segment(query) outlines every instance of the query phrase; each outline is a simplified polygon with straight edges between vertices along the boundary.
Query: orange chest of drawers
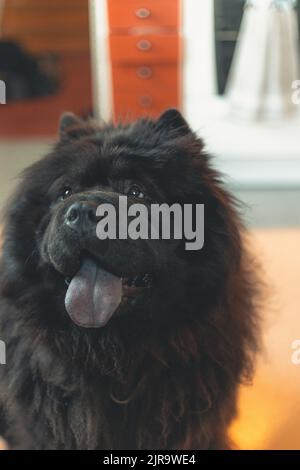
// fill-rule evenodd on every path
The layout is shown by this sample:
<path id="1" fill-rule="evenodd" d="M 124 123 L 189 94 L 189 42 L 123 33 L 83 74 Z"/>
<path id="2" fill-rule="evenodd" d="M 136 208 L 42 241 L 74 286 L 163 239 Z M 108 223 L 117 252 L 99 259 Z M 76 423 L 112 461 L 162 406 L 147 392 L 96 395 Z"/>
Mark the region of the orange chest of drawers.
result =
<path id="1" fill-rule="evenodd" d="M 168 107 L 180 107 L 180 52 L 181 48 L 180 31 L 180 0 L 107 0 L 108 10 L 110 58 L 112 75 L 113 107 L 115 120 L 124 119 L 130 120 L 145 115 L 155 117 Z"/>

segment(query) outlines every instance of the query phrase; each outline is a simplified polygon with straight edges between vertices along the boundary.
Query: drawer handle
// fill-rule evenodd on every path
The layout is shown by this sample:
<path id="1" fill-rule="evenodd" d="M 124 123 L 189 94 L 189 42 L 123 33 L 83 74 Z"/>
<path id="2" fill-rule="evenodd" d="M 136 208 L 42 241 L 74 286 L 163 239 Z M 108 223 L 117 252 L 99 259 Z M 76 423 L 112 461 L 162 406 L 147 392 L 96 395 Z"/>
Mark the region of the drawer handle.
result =
<path id="1" fill-rule="evenodd" d="M 152 70 L 151 68 L 146 66 L 142 66 L 137 69 L 137 74 L 139 78 L 143 79 L 147 79 L 151 77 L 152 75 Z"/>
<path id="2" fill-rule="evenodd" d="M 153 103 L 153 99 L 152 97 L 148 95 L 144 95 L 144 96 L 139 97 L 138 101 L 141 107 L 147 108 L 151 107 Z"/>
<path id="3" fill-rule="evenodd" d="M 151 49 L 152 45 L 150 41 L 145 39 L 141 39 L 137 44 L 137 48 L 141 51 L 149 51 Z"/>
<path id="4" fill-rule="evenodd" d="M 140 19 L 145 19 L 150 17 L 151 15 L 151 11 L 148 9 L 143 7 L 138 9 L 135 12 L 136 17 L 138 17 Z"/>

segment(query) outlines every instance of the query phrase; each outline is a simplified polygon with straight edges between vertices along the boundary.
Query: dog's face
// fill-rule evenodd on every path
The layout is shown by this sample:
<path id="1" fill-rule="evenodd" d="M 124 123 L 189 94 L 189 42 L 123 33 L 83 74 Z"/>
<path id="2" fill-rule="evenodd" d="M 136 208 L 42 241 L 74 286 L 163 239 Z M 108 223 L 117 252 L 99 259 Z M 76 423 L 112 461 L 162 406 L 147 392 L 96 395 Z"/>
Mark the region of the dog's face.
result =
<path id="1" fill-rule="evenodd" d="M 119 233 L 133 218 L 127 216 L 127 211 L 134 204 L 142 204 L 150 211 L 151 204 L 165 202 L 171 198 L 167 186 L 158 179 L 167 171 L 156 159 L 162 160 L 165 168 L 170 157 L 169 152 L 174 150 L 164 146 L 161 139 L 159 151 L 153 142 L 148 148 L 147 141 L 149 137 L 139 130 L 130 129 L 126 138 L 123 131 L 99 132 L 96 136 L 75 140 L 66 138 L 61 150 L 63 154 L 58 157 L 64 159 L 64 171 L 50 186 L 48 190 L 49 210 L 42 218 L 36 233 L 36 238 L 42 262 L 50 266 L 63 276 L 67 286 L 65 306 L 72 319 L 80 326 L 89 327 L 101 327 L 106 325 L 112 315 L 118 316 L 132 310 L 145 309 L 157 291 L 163 276 L 167 275 L 176 257 L 176 250 L 179 244 L 178 240 L 133 239 L 128 236 L 120 239 Z M 108 203 L 115 209 L 117 234 L 116 239 L 99 239 L 96 232 L 97 224 L 102 218 L 97 217 L 97 208 Z M 152 129 L 152 139 L 158 139 L 160 124 Z M 121 195 L 127 197 L 126 208 L 119 205 Z M 70 116 L 63 118 L 61 125 L 64 129 L 64 120 L 70 128 Z M 145 139 L 145 143 L 139 144 L 137 139 Z M 81 124 L 73 122 L 72 126 Z"/>
<path id="2" fill-rule="evenodd" d="M 127 316 L 136 322 L 159 311 L 170 311 L 193 287 L 209 296 L 209 291 L 216 287 L 220 276 L 225 275 L 224 250 L 230 259 L 228 242 L 235 236 L 226 237 L 233 225 L 226 196 L 216 184 L 214 172 L 208 167 L 207 158 L 203 153 L 201 141 L 194 135 L 178 112 L 170 109 L 156 121 L 143 120 L 126 127 L 105 127 L 97 129 L 83 123 L 73 116 L 65 115 L 61 121 L 61 139 L 52 153 L 28 169 L 8 213 L 9 220 L 4 251 L 10 254 L 10 263 L 5 269 L 18 274 L 18 281 L 42 286 L 55 293 L 61 315 L 60 321 L 73 322 L 80 327 L 92 328 L 105 326 Z M 148 208 L 154 203 L 206 204 L 205 246 L 201 252 L 186 252 L 183 240 L 114 238 L 100 239 L 96 233 L 98 221 L 97 208 L 108 203 L 116 209 L 117 231 L 121 230 L 119 202 L 121 196 L 127 196 L 128 207 L 139 202 Z M 196 277 L 198 285 L 194 286 Z"/>

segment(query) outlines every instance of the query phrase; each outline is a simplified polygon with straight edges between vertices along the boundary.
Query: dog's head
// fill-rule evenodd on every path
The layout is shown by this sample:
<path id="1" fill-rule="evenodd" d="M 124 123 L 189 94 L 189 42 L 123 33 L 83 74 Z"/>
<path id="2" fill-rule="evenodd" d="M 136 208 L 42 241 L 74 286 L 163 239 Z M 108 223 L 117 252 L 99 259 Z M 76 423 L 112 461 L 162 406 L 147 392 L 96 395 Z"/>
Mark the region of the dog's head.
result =
<path id="1" fill-rule="evenodd" d="M 81 327 L 103 327 L 125 317 L 137 322 L 157 315 L 158 321 L 163 321 L 179 302 L 186 302 L 188 314 L 188 297 L 197 294 L 203 303 L 216 295 L 233 264 L 239 260 L 239 241 L 237 223 L 230 198 L 222 188 L 216 172 L 211 169 L 201 141 L 191 130 L 178 111 L 169 109 L 157 120 L 140 120 L 130 125 L 94 127 L 69 114 L 63 116 L 60 125 L 60 140 L 51 153 L 24 172 L 23 179 L 8 208 L 2 268 L 2 290 L 5 295 L 18 297 L 25 302 L 34 285 L 36 297 L 54 299 L 59 306 L 60 318 L 54 315 L 52 320 L 65 324 L 71 320 Z M 132 221 L 137 231 L 150 230 L 151 221 L 146 229 L 140 227 L 140 223 L 147 220 L 153 204 L 178 204 L 182 209 L 186 203 L 194 209 L 197 203 L 205 206 L 205 240 L 203 249 L 186 250 L 185 230 L 181 238 L 175 237 L 173 231 L 168 239 L 163 239 L 160 232 L 158 237 L 132 237 L 119 235 Z M 115 236 L 100 237 L 105 229 L 103 207 L 108 205 L 116 212 L 105 220 L 115 224 Z M 138 204 L 149 210 L 137 221 L 130 210 Z M 124 201 L 126 195 L 126 208 L 119 203 Z"/>

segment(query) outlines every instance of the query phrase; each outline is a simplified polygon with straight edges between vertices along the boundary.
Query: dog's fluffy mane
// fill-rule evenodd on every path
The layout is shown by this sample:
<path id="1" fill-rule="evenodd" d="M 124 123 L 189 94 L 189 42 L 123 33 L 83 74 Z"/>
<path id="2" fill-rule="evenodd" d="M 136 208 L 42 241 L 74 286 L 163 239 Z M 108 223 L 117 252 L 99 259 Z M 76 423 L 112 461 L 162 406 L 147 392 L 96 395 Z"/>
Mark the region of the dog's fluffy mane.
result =
<path id="1" fill-rule="evenodd" d="M 177 183 L 179 193 L 188 195 L 189 201 L 206 203 L 211 209 L 206 225 L 206 247 L 198 254 L 190 254 L 190 270 L 188 280 L 183 276 L 181 288 L 175 295 L 177 308 L 165 301 L 158 305 L 154 318 L 135 324 L 122 320 L 107 327 L 104 334 L 80 331 L 75 325 L 57 327 L 58 314 L 55 279 L 48 272 L 42 278 L 37 268 L 38 258 L 34 243 L 35 224 L 44 203 L 41 199 L 42 187 L 51 176 L 38 163 L 25 172 L 16 194 L 9 203 L 6 217 L 1 272 L 0 336 L 7 344 L 7 366 L 0 368 L 0 387 L 5 417 L 2 431 L 12 447 L 35 448 L 123 449 L 128 448 L 197 448 L 208 449 L 229 447 L 228 427 L 236 413 L 236 395 L 239 384 L 252 378 L 255 353 L 258 348 L 258 328 L 257 299 L 259 287 L 253 262 L 243 244 L 243 228 L 233 199 L 222 185 L 220 175 L 211 167 L 210 159 L 203 150 L 203 142 L 185 130 L 178 135 L 172 132 L 163 138 L 171 145 L 178 145 L 187 157 L 181 169 L 182 181 Z M 85 151 L 88 152 L 89 136 L 99 132 L 88 126 L 74 126 L 72 138 L 86 139 Z M 152 120 L 138 123 L 139 144 L 151 138 Z M 61 141 L 49 157 L 55 161 L 63 159 L 64 145 Z M 121 134 L 125 143 L 129 129 L 109 128 L 102 132 Z M 178 164 L 173 162 L 168 169 L 168 179 L 175 182 Z M 160 165 L 160 153 L 153 144 L 153 161 Z"/>

